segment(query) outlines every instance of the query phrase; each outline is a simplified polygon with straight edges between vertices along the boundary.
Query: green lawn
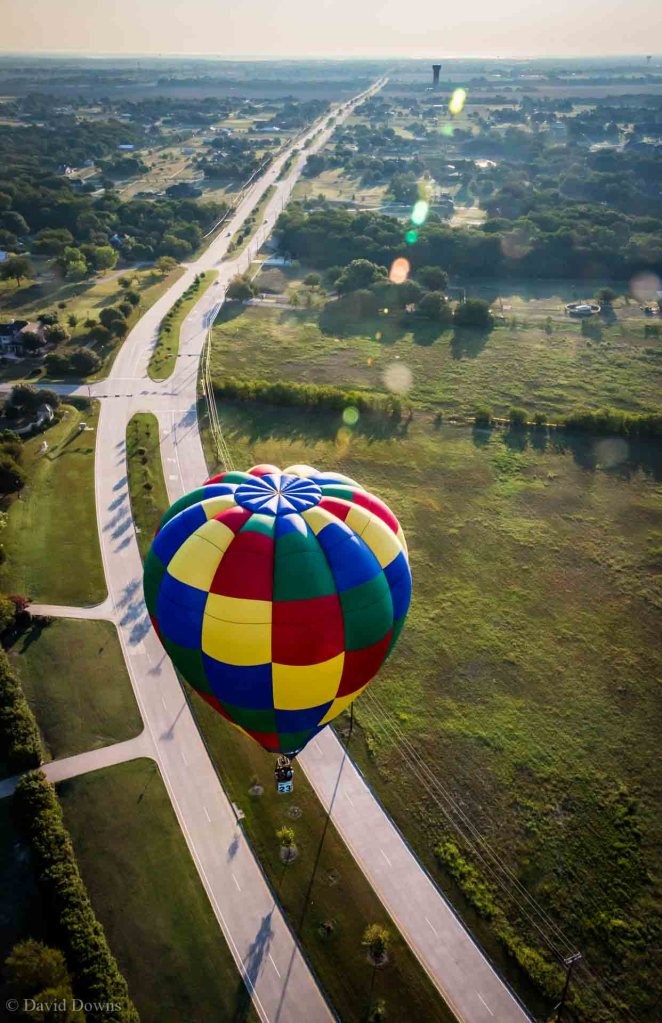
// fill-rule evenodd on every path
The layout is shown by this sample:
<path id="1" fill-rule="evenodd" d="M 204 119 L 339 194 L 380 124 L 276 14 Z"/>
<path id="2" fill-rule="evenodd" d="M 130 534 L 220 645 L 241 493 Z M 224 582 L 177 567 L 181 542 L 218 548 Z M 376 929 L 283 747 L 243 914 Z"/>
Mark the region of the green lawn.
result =
<path id="1" fill-rule="evenodd" d="M 659 408 L 662 380 L 655 342 L 643 336 L 643 318 L 631 317 L 619 309 L 615 325 L 603 328 L 601 342 L 582 335 L 580 325 L 558 314 L 547 334 L 543 320 L 527 316 L 526 305 L 517 302 L 516 326 L 500 325 L 489 334 L 441 332 L 437 326 L 422 321 L 409 328 L 391 316 L 355 321 L 338 305 L 325 312 L 308 309 L 298 311 L 224 306 L 213 333 L 212 374 L 217 375 L 289 380 L 374 389 L 398 388 L 416 404 L 441 410 L 447 416 L 471 415 L 478 404 L 488 404 L 496 414 L 505 414 L 512 405 L 546 413 L 550 419 L 579 407 L 597 408 L 605 405 L 637 411 Z"/>
<path id="2" fill-rule="evenodd" d="M 94 402 L 92 409 L 84 413 L 70 406 L 64 406 L 64 418 L 48 430 L 25 442 L 23 464 L 30 475 L 26 486 L 9 507 L 9 522 L 2 539 L 9 558 L 0 570 L 0 585 L 5 592 L 24 594 L 35 601 L 56 604 L 93 605 L 105 599 L 106 590 L 100 554 L 95 507 L 94 478 L 94 459 L 98 406 Z M 80 422 L 86 422 L 88 429 L 79 431 Z M 48 451 L 41 453 L 43 443 L 48 443 Z"/>
<path id="3" fill-rule="evenodd" d="M 506 944 L 538 972 L 526 949 L 540 950 L 538 939 L 500 887 L 493 887 L 481 864 L 422 786 L 401 743 L 388 730 L 395 724 L 515 874 L 587 958 L 596 974 L 641 1019 L 651 1019 L 656 975 L 647 948 L 662 901 L 659 885 L 660 799 L 662 792 L 655 683 L 662 670 L 659 638 L 662 464 L 652 445 L 628 445 L 621 440 L 523 435 L 435 426 L 432 416 L 417 412 L 412 423 L 381 434 L 369 424 L 350 432 L 338 417 L 294 409 L 219 405 L 225 437 L 236 465 L 306 463 L 347 473 L 383 497 L 401 518 L 410 545 L 415 597 L 404 636 L 371 690 L 356 706 L 359 726 L 352 751 L 404 833 L 492 955 L 539 1013 L 545 1009 L 504 949 Z M 595 986 L 579 971 L 575 988 L 585 1023 L 620 1019 L 615 1006 L 603 1017 L 595 1007 Z M 445 846 L 442 864 L 433 850 L 450 837 L 459 844 L 460 860 Z M 473 907 L 478 902 L 490 919 L 481 918 Z"/>
<path id="4" fill-rule="evenodd" d="M 162 516 L 169 505 L 160 455 L 158 421 L 152 413 L 136 413 L 128 423 L 126 440 L 128 481 L 132 515 L 136 527 L 138 544 L 141 556 L 145 557 Z"/>
<path id="5" fill-rule="evenodd" d="M 229 797 L 246 813 L 244 828 L 283 909 L 343 1023 L 364 1021 L 377 1000 L 384 999 L 390 1020 L 416 1019 L 452 1023 L 454 1018 L 393 923 L 331 823 L 325 831 L 326 814 L 300 769 L 296 772 L 294 796 L 286 798 L 275 793 L 273 777 L 274 757 L 237 732 L 191 691 L 191 704 Z M 373 921 L 387 925 L 393 937 L 389 966 L 374 972 L 360 945 L 364 928 Z M 281 862 L 275 831 L 285 823 L 294 827 L 299 855 L 295 862 L 285 865 Z M 257 782 L 265 789 L 261 797 L 251 796 L 248 790 Z M 329 920 L 334 930 L 326 937 L 320 928 Z"/>
<path id="6" fill-rule="evenodd" d="M 162 320 L 156 344 L 151 355 L 148 367 L 148 372 L 151 379 L 158 380 L 167 379 L 173 372 L 178 354 L 180 332 L 183 321 L 208 288 L 217 279 L 217 273 L 213 271 L 208 271 L 200 275 L 202 279 L 195 292 L 192 287 L 184 294 L 191 296 L 183 299 L 178 309 L 174 311 L 172 317 L 168 322 Z"/>
<path id="7" fill-rule="evenodd" d="M 19 672 L 24 692 L 37 718 L 45 749 L 50 758 L 56 759 L 80 753 L 131 738 L 140 733 L 142 722 L 126 669 L 115 627 L 111 622 L 58 619 L 42 629 L 36 623 L 20 637 L 10 652 Z"/>
<path id="8" fill-rule="evenodd" d="M 155 764 L 143 759 L 75 778 L 57 786 L 67 827 L 71 834 L 79 867 L 93 904 L 144 1023 L 213 1023 L 257 1019 L 203 888 Z"/>

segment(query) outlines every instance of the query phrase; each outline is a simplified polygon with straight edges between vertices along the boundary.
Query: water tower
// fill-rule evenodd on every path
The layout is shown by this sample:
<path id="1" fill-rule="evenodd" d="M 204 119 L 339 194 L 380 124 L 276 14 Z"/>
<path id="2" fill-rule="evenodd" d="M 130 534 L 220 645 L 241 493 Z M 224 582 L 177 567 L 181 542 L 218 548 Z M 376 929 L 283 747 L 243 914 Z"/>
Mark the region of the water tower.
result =
<path id="1" fill-rule="evenodd" d="M 432 64 L 433 76 L 433 88 L 439 88 L 439 83 L 440 73 L 442 65 L 440 64 Z"/>

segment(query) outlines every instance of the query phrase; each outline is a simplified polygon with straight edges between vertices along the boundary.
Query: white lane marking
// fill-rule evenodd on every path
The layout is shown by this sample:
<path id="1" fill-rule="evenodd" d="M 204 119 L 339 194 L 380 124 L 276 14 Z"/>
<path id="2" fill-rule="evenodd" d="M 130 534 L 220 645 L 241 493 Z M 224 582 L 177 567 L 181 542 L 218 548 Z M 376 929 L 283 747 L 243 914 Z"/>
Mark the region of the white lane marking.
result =
<path id="1" fill-rule="evenodd" d="M 188 766 L 188 761 L 185 753 L 182 749 L 181 752 L 181 756 L 185 766 Z"/>
<path id="2" fill-rule="evenodd" d="M 438 932 L 434 926 L 429 919 L 430 918 L 425 917 L 425 919 L 432 931 L 436 934 L 438 934 Z"/>
<path id="3" fill-rule="evenodd" d="M 276 973 L 279 979 L 281 975 L 277 967 L 271 954 L 269 952 L 269 958 Z"/>
<path id="4" fill-rule="evenodd" d="M 242 890 L 238 882 L 234 873 L 232 873 L 232 877 L 235 884 L 239 892 L 240 891 Z"/>
<path id="5" fill-rule="evenodd" d="M 175 474 L 170 474 L 169 476 L 169 480 L 174 481 L 178 479 L 178 476 Z"/>
<path id="6" fill-rule="evenodd" d="M 491 1015 L 494 1016 L 494 1012 L 491 1009 L 487 1004 L 481 995 L 478 992 L 478 996 L 482 1003 Z"/>
<path id="7" fill-rule="evenodd" d="M 206 817 L 209 823 L 210 822 L 211 824 L 211 819 L 206 807 L 204 806 L 203 805 L 203 809 Z"/>
<path id="8" fill-rule="evenodd" d="M 164 708 L 165 709 L 167 710 L 167 707 L 165 699 L 163 695 L 161 693 L 161 701 Z"/>
<path id="9" fill-rule="evenodd" d="M 345 796 L 352 806 L 353 805 L 353 801 L 349 793 L 350 792 L 345 791 Z"/>
<path id="10" fill-rule="evenodd" d="M 385 860 L 388 865 L 391 866 L 391 862 L 385 852 L 381 849 L 380 850 L 381 854 Z"/>
<path id="11" fill-rule="evenodd" d="M 318 754 L 322 755 L 322 751 L 317 740 L 315 740 L 312 745 L 318 753 Z"/>

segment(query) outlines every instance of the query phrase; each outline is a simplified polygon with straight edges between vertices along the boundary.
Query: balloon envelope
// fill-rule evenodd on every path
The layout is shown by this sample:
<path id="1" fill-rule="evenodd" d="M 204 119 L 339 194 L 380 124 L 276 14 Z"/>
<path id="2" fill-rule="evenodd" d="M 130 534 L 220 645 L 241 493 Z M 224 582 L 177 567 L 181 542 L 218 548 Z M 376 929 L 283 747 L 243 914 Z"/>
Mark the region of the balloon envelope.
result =
<path id="1" fill-rule="evenodd" d="M 300 751 L 316 733 L 350 705 L 377 672 L 399 636 L 411 599 L 411 576 L 403 532 L 389 507 L 349 478 L 298 464 L 283 471 L 272 465 L 260 465 L 247 472 L 224 472 L 176 502 L 164 516 L 144 564 L 144 590 L 147 607 L 161 642 L 178 670 L 206 701 L 223 716 L 270 751 L 292 755 Z"/>

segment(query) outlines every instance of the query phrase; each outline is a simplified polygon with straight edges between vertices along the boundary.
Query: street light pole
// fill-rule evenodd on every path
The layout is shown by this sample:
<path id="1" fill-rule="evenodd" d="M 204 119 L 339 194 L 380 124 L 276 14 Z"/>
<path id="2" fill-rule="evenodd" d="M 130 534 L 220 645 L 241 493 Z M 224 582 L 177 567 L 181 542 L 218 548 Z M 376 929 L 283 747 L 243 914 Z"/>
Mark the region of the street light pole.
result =
<path id="1" fill-rule="evenodd" d="M 566 975 L 565 982 L 560 1002 L 557 1007 L 555 1019 L 556 1023 L 560 1023 L 568 992 L 571 977 L 574 966 L 583 958 L 581 952 L 576 952 L 562 960 L 566 969 Z"/>

